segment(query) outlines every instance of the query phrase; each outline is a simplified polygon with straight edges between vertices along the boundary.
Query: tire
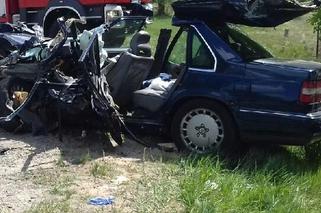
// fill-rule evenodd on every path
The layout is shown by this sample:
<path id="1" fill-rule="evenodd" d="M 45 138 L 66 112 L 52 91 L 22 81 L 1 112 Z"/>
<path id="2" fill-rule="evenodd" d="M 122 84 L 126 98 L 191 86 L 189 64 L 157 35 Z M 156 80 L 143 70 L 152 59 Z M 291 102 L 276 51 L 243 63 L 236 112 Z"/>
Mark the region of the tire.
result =
<path id="1" fill-rule="evenodd" d="M 12 107 L 11 109 L 7 106 L 12 106 L 12 100 L 9 98 L 13 96 L 12 95 L 10 91 L 12 91 L 12 89 L 16 87 L 21 88 L 21 91 L 29 91 L 30 89 L 30 85 L 22 80 L 20 79 L 13 78 L 7 77 L 9 78 L 2 79 L 0 82 L 0 117 L 5 117 L 11 114 L 12 112 Z M 0 128 L 1 128 L 9 132 L 16 132 L 19 128 L 20 130 L 24 129 L 23 125 L 24 125 L 22 121 L 17 117 L 10 121 L 0 122 Z"/>
<path id="2" fill-rule="evenodd" d="M 237 128 L 229 112 L 221 105 L 212 101 L 201 99 L 196 99 L 198 100 L 189 101 L 178 109 L 172 121 L 171 130 L 172 138 L 180 151 L 187 150 L 191 152 L 202 154 L 225 151 L 232 151 L 232 148 L 236 150 L 238 146 L 237 141 Z"/>

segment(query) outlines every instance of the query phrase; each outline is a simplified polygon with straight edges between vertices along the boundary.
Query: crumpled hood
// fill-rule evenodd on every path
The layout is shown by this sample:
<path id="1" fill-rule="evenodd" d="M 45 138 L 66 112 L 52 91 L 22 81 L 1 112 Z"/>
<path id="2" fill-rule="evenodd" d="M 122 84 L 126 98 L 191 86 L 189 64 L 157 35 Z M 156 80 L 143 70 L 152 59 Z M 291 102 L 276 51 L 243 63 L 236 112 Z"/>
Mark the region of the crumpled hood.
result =
<path id="1" fill-rule="evenodd" d="M 18 48 L 23 45 L 26 41 L 30 40 L 34 35 L 19 33 L 0 33 L 0 38 L 4 38 L 6 40 L 10 42 L 10 44 Z"/>
<path id="2" fill-rule="evenodd" d="M 264 27 L 275 27 L 286 22 L 303 15 L 316 9 L 317 7 L 311 4 L 310 6 L 302 5 L 294 0 L 186 0 L 184 1 L 177 1 L 172 4 L 176 17 L 183 19 L 200 19 L 209 22 L 226 22 L 251 26 Z"/>
<path id="3" fill-rule="evenodd" d="M 317 70 L 321 70 L 321 63 L 316 62 L 312 61 L 296 60 L 292 60 L 280 59 L 272 58 L 270 59 L 261 59 L 253 61 L 256 62 L 272 66 L 276 66 L 282 68 L 289 69 L 287 68 L 300 69 L 312 71 Z"/>

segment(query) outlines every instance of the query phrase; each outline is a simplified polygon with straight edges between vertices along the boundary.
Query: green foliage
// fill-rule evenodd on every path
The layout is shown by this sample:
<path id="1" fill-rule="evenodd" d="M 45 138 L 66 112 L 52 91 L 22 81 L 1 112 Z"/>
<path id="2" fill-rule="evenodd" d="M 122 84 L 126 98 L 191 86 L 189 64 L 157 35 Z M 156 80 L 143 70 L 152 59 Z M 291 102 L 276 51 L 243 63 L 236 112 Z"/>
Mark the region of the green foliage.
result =
<path id="1" fill-rule="evenodd" d="M 172 2 L 174 1 L 172 0 L 157 0 L 153 2 L 157 3 L 157 13 L 155 13 L 159 16 L 169 15 L 168 14 L 168 8 L 170 8 L 171 1 Z"/>
<path id="2" fill-rule="evenodd" d="M 311 25 L 312 23 L 312 25 L 314 29 L 314 31 L 317 31 L 321 29 L 321 9 L 320 9 L 312 15 L 310 19 L 308 19 L 308 21 Z"/>

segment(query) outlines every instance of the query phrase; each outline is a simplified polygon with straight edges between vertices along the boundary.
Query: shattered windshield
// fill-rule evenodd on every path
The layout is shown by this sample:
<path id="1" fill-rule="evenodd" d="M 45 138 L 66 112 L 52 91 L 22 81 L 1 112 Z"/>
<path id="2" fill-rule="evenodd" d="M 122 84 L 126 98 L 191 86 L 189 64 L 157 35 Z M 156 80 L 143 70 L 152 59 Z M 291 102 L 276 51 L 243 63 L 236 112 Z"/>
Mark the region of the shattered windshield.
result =
<path id="1" fill-rule="evenodd" d="M 234 26 L 232 25 L 226 25 L 222 27 L 214 27 L 213 29 L 231 48 L 239 54 L 242 59 L 246 61 L 250 61 L 258 59 L 269 58 L 273 57 L 271 53 L 270 53 L 262 46 L 256 42 L 254 41 L 244 34 Z"/>

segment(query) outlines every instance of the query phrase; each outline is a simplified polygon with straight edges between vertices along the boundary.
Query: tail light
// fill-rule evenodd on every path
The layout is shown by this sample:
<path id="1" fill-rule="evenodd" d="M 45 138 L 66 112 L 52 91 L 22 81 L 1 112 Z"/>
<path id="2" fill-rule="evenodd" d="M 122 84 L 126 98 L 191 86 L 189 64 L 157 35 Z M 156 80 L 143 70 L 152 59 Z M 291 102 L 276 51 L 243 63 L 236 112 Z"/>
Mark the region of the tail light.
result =
<path id="1" fill-rule="evenodd" d="M 321 102 L 321 81 L 304 81 L 302 88 L 302 90 L 300 96 L 300 102 L 304 104 L 312 104 L 316 103 Z"/>

